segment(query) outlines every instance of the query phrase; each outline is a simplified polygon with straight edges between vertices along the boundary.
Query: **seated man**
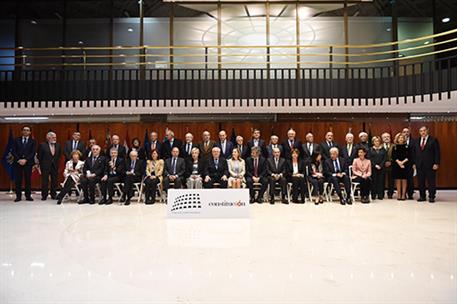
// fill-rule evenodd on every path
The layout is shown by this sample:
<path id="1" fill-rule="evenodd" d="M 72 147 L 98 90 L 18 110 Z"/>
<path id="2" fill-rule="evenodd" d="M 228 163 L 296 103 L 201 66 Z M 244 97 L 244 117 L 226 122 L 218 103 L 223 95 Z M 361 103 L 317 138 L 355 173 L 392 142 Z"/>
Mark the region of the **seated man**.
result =
<path id="1" fill-rule="evenodd" d="M 280 157 L 280 148 L 273 148 L 273 157 L 267 160 L 267 168 L 269 177 L 270 193 L 270 204 L 274 204 L 274 196 L 276 183 L 280 185 L 281 191 L 282 203 L 287 204 L 288 202 L 285 197 L 287 192 L 287 181 L 285 177 L 286 173 L 286 163 L 285 159 Z"/>
<path id="2" fill-rule="evenodd" d="M 125 201 L 124 205 L 130 205 L 130 201 L 134 194 L 134 183 L 141 182 L 142 178 L 144 174 L 144 165 L 143 160 L 138 158 L 138 151 L 132 150 L 129 155 L 129 159 L 126 162 L 126 172 L 124 184 L 123 195 L 121 201 Z"/>
<path id="3" fill-rule="evenodd" d="M 179 189 L 182 187 L 182 183 L 185 176 L 186 169 L 185 160 L 178 155 L 180 151 L 178 147 L 173 147 L 171 151 L 171 158 L 166 159 L 165 163 L 164 178 L 164 189 L 167 193 L 171 182 L 174 184 L 174 189 Z"/>
<path id="4" fill-rule="evenodd" d="M 100 182 L 105 172 L 105 167 L 106 161 L 104 156 L 100 156 L 101 148 L 96 144 L 91 147 L 91 156 L 87 158 L 84 165 L 83 174 L 80 179 L 80 183 L 84 194 L 84 199 L 78 202 L 80 204 L 85 204 L 89 203 L 91 204 L 95 204 L 95 189 L 96 185 Z"/>
<path id="5" fill-rule="evenodd" d="M 267 188 L 268 184 L 268 176 L 266 160 L 261 156 L 261 151 L 260 147 L 253 147 L 251 150 L 251 157 L 248 157 L 246 161 L 246 172 L 245 177 L 247 186 L 250 192 L 250 204 L 254 203 L 256 201 L 259 203 L 263 203 L 263 196 Z M 255 198 L 254 183 L 260 183 L 260 189 L 257 198 Z"/>
<path id="6" fill-rule="evenodd" d="M 107 160 L 105 167 L 105 173 L 101 180 L 101 186 L 102 198 L 98 204 L 112 204 L 112 199 L 114 195 L 114 184 L 122 182 L 124 178 L 125 172 L 125 162 L 123 158 L 118 157 L 118 149 L 111 148 L 110 153 L 111 158 Z M 106 198 L 108 192 L 108 200 Z"/>
<path id="7" fill-rule="evenodd" d="M 344 158 L 339 157 L 339 151 L 337 147 L 332 147 L 329 151 L 330 157 L 325 160 L 324 171 L 328 181 L 333 184 L 333 186 L 339 198 L 342 205 L 349 204 L 353 204 L 350 197 L 351 189 L 351 184 L 349 179 L 349 175 L 348 166 Z M 340 183 L 343 183 L 347 195 L 347 199 L 343 197 L 340 187 Z"/>
<path id="8" fill-rule="evenodd" d="M 221 188 L 227 188 L 228 184 L 228 167 L 227 162 L 221 155 L 221 149 L 218 147 L 214 147 L 211 152 L 211 157 L 208 159 L 207 164 L 205 169 L 204 188 L 213 188 L 214 183 L 219 183 Z"/>

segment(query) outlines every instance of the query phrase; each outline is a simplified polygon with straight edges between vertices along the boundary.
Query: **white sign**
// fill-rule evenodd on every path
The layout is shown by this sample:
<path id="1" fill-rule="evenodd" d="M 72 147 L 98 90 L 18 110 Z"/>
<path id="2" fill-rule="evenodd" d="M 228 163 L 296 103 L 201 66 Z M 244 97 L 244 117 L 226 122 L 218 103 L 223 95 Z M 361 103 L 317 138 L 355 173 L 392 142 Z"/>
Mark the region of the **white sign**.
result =
<path id="1" fill-rule="evenodd" d="M 169 189 L 167 201 L 167 215 L 171 218 L 249 218 L 249 189 Z"/>

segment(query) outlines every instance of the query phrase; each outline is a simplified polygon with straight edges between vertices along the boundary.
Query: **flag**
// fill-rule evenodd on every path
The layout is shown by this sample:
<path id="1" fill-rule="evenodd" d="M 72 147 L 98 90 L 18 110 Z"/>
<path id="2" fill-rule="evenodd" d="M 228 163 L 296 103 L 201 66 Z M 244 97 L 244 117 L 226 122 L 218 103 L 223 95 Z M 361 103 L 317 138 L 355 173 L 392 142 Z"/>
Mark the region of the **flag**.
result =
<path id="1" fill-rule="evenodd" d="M 2 163 L 11 181 L 14 181 L 14 172 L 13 168 L 14 158 L 12 152 L 14 143 L 14 139 L 12 131 L 10 128 L 9 133 L 7 145 L 4 152 L 2 160 Z"/>
<path id="2" fill-rule="evenodd" d="M 92 133 L 90 128 L 89 130 L 89 134 L 88 132 L 89 136 L 88 141 L 88 143 L 91 138 L 92 140 Z"/>
<path id="3" fill-rule="evenodd" d="M 368 128 L 368 146 L 371 147 L 372 137 L 373 137 L 372 134 L 371 127 L 371 123 L 369 123 Z"/>
<path id="4" fill-rule="evenodd" d="M 109 150 L 108 149 L 110 145 L 111 140 L 110 129 L 108 128 L 106 129 L 105 140 L 105 150 Z"/>
<path id="5" fill-rule="evenodd" d="M 149 140 L 148 133 L 148 129 L 145 130 L 144 141 L 144 147 L 146 151 L 146 147 L 149 146 Z"/>
<path id="6" fill-rule="evenodd" d="M 230 140 L 235 147 L 237 145 L 236 140 L 236 133 L 234 128 L 232 128 L 232 131 Z"/>
<path id="7" fill-rule="evenodd" d="M 129 147 L 130 139 L 128 131 L 128 128 L 126 128 L 126 135 L 124 139 L 124 146 L 126 149 L 126 151 L 129 151 Z"/>

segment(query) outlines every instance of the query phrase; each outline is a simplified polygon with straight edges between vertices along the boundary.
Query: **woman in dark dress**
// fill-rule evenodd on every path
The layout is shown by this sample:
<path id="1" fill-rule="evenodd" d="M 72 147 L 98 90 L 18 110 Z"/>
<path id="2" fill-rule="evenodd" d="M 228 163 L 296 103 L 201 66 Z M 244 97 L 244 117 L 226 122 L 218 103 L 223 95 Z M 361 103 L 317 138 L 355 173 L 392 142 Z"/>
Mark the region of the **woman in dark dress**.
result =
<path id="1" fill-rule="evenodd" d="M 313 188 L 312 193 L 314 200 L 315 205 L 322 204 L 323 202 L 323 197 L 324 187 L 323 187 L 325 180 L 323 165 L 322 156 L 323 155 L 319 152 L 312 154 L 312 160 L 308 168 L 308 180 L 311 184 Z"/>
<path id="2" fill-rule="evenodd" d="M 403 134 L 399 133 L 395 137 L 395 145 L 392 151 L 392 164 L 393 162 L 392 171 L 392 177 L 395 181 L 397 190 L 397 200 L 406 200 L 407 182 L 407 175 L 411 165 L 411 154 L 410 150 L 406 144 L 406 140 Z"/>
<path id="3" fill-rule="evenodd" d="M 369 151 L 369 159 L 371 160 L 372 170 L 372 187 L 371 196 L 372 200 L 378 199 L 382 200 L 384 197 L 384 190 L 385 176 L 384 167 L 386 159 L 387 152 L 384 148 L 382 144 L 381 137 L 375 136 L 372 140 L 372 147 Z"/>

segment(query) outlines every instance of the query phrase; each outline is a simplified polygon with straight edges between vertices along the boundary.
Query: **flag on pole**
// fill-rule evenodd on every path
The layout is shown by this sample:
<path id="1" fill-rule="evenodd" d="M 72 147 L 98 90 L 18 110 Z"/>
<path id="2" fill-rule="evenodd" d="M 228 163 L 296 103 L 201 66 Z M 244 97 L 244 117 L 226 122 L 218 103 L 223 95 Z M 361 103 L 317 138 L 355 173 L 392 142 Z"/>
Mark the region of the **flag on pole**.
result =
<path id="1" fill-rule="evenodd" d="M 12 152 L 14 143 L 14 139 L 12 131 L 10 128 L 9 133 L 7 145 L 3 154 L 2 163 L 11 181 L 14 181 L 14 172 L 13 168 L 14 158 Z"/>
<path id="2" fill-rule="evenodd" d="M 230 140 L 235 147 L 237 145 L 236 140 L 236 133 L 234 128 L 232 128 L 231 136 Z"/>
<path id="3" fill-rule="evenodd" d="M 129 151 L 129 147 L 130 139 L 129 135 L 128 128 L 126 128 L 126 135 L 124 139 L 124 144 L 123 144 L 126 149 L 126 151 Z"/>
<path id="4" fill-rule="evenodd" d="M 105 140 L 105 150 L 107 150 L 109 148 L 111 141 L 110 129 L 108 128 L 106 129 Z"/>
<path id="5" fill-rule="evenodd" d="M 146 147 L 149 146 L 149 140 L 148 133 L 148 129 L 145 130 L 144 139 L 144 147 L 147 152 L 146 148 L 147 149 Z"/>

